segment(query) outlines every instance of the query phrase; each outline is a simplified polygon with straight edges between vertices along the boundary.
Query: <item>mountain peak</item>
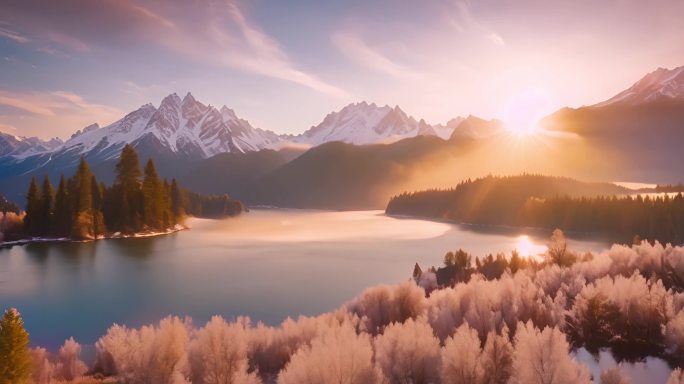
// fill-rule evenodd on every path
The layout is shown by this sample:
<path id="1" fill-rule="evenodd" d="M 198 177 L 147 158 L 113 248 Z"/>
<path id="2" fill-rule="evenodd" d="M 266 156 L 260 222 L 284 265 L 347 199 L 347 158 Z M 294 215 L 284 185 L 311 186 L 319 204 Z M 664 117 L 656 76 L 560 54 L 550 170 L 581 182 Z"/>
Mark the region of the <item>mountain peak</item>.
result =
<path id="1" fill-rule="evenodd" d="M 178 95 L 174 92 L 174 93 L 170 94 L 163 99 L 160 104 L 160 108 L 162 108 L 162 106 L 172 106 L 172 105 L 176 106 L 180 105 L 182 101 Z"/>
<path id="2" fill-rule="evenodd" d="M 182 102 L 185 103 L 192 103 L 196 102 L 196 100 L 191 93 L 192 92 L 187 92 L 187 93 L 183 99 Z"/>
<path id="3" fill-rule="evenodd" d="M 593 106 L 600 107 L 618 103 L 620 104 L 633 105 L 641 104 L 670 99 L 677 99 L 684 100 L 684 65 L 673 69 L 669 69 L 660 67 L 644 76 L 629 88 L 606 101 Z"/>

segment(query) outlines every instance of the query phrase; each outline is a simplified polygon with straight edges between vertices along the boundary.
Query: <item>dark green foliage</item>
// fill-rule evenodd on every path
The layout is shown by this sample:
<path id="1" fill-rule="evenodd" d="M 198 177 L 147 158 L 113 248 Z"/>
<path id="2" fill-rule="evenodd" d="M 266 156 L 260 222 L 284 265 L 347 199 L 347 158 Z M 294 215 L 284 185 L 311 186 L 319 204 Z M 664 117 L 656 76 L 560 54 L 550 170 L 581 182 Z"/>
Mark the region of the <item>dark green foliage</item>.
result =
<path id="1" fill-rule="evenodd" d="M 27 234 L 35 236 L 40 234 L 41 223 L 40 221 L 42 216 L 41 211 L 42 207 L 41 198 L 36 179 L 33 176 L 27 193 L 26 216 L 24 219 L 24 228 Z"/>
<path id="2" fill-rule="evenodd" d="M 29 347 L 29 336 L 24 327 L 21 317 L 16 309 L 11 308 L 5 311 L 4 315 L 0 321 L 0 384 L 21 384 L 29 382 L 31 371 L 31 361 Z"/>
<path id="3" fill-rule="evenodd" d="M 72 217 L 71 212 L 70 199 L 67 190 L 67 184 L 63 175 L 60 176 L 60 180 L 55 198 L 53 226 L 51 230 L 51 234 L 59 236 L 67 236 L 71 227 Z"/>
<path id="4" fill-rule="evenodd" d="M 159 178 L 153 160 L 148 160 L 145 169 L 144 177 L 141 183 L 137 154 L 131 146 L 126 146 L 122 151 L 121 159 L 116 168 L 117 172 L 116 182 L 109 188 L 97 181 L 84 158 L 81 159 L 76 174 L 69 180 L 61 176 L 56 195 L 49 179 L 45 178 L 41 192 L 34 178 L 27 194 L 27 218 L 24 222 L 24 233 L 33 236 L 66 236 L 76 239 L 93 239 L 111 232 L 132 233 L 142 231 L 162 231 L 173 227 L 184 220 L 186 213 L 197 216 L 216 217 L 235 216 L 244 210 L 243 204 L 227 196 L 210 196 L 186 192 L 178 184 L 175 179 L 170 183 Z"/>
<path id="5" fill-rule="evenodd" d="M 44 235 L 48 234 L 52 225 L 53 220 L 54 198 L 54 189 L 48 177 L 46 175 L 43 182 L 41 195 L 40 222 L 39 228 L 40 234 Z"/>
<path id="6" fill-rule="evenodd" d="M 144 206 L 143 215 L 145 224 L 152 229 L 160 230 L 169 227 L 165 225 L 165 217 L 168 217 L 167 211 L 171 208 L 167 204 L 167 192 L 155 169 L 154 162 L 150 159 L 145 166 L 144 175 L 142 186 L 143 202 Z"/>
<path id="7" fill-rule="evenodd" d="M 674 197 L 630 197 L 627 191 L 611 184 L 593 183 L 582 183 L 571 179 L 530 175 L 509 177 L 488 177 L 472 181 L 468 180 L 449 190 L 433 190 L 402 194 L 391 199 L 386 209 L 386 213 L 441 218 L 472 224 L 533 227 L 553 229 L 559 228 L 565 231 L 601 233 L 613 236 L 620 241 L 630 241 L 636 234 L 642 238 L 664 242 L 680 243 L 684 241 L 684 199 L 680 193 Z M 572 260 L 558 260 L 559 264 L 570 264 Z"/>
<path id="8" fill-rule="evenodd" d="M 93 184 L 98 185 L 94 181 L 94 177 L 85 159 L 81 158 L 76 174 L 74 178 L 75 202 L 74 218 L 71 229 L 71 237 L 78 239 L 92 239 L 96 237 L 97 225 L 95 218 L 96 214 L 93 205 Z"/>

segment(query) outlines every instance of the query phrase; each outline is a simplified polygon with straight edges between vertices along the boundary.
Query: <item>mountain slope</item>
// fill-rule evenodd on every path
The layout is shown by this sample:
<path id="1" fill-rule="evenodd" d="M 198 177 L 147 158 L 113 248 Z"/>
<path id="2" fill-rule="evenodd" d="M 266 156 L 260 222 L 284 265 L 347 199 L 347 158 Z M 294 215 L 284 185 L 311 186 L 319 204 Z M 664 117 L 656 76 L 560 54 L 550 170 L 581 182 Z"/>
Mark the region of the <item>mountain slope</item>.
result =
<path id="1" fill-rule="evenodd" d="M 643 78 L 628 89 L 606 101 L 592 106 L 577 108 L 564 108 L 543 119 L 541 125 L 548 130 L 575 135 L 581 138 L 582 144 L 592 150 L 593 161 L 592 172 L 608 174 L 619 180 L 637 180 L 641 182 L 665 183 L 682 181 L 684 171 L 684 158 L 681 154 L 684 141 L 684 91 L 684 66 L 671 70 L 659 69 Z"/>
<path id="2" fill-rule="evenodd" d="M 663 68 L 659 68 L 645 76 L 629 88 L 621 92 L 608 100 L 594 105 L 598 108 L 617 103 L 624 105 L 635 105 L 671 99 L 679 99 L 684 100 L 684 65 L 671 70 Z"/>
<path id="3" fill-rule="evenodd" d="M 4 132 L 0 132 L 0 157 L 5 156 L 11 156 L 24 157 L 39 153 L 51 151 L 63 144 L 62 140 L 58 138 L 54 138 L 46 141 L 36 137 L 18 137 Z"/>

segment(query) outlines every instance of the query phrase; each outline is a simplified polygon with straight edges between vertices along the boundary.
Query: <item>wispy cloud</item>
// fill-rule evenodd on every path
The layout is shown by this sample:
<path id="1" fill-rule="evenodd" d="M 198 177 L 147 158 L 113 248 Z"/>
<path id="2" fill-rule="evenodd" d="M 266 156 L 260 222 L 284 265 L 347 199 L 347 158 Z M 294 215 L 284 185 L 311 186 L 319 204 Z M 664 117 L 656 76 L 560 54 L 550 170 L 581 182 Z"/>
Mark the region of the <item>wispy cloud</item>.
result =
<path id="1" fill-rule="evenodd" d="M 332 36 L 332 41 L 336 48 L 349 59 L 364 66 L 400 79 L 417 78 L 420 74 L 404 66 L 389 59 L 378 50 L 371 47 L 359 36 L 356 33 L 339 31 Z"/>
<path id="2" fill-rule="evenodd" d="M 484 38 L 493 44 L 501 46 L 505 45 L 505 39 L 489 26 L 476 18 L 471 11 L 470 5 L 469 1 L 462 1 L 458 0 L 454 2 L 454 10 L 450 19 L 452 24 L 459 32 L 482 38 Z"/>
<path id="3" fill-rule="evenodd" d="M 17 131 L 17 128 L 15 126 L 7 124 L 0 123 L 0 132 L 8 133 L 12 133 L 12 134 Z"/>
<path id="4" fill-rule="evenodd" d="M 22 133 L 44 136 L 46 127 L 52 127 L 51 136 L 69 134 L 76 127 L 81 127 L 96 122 L 104 124 L 112 122 L 123 116 L 124 112 L 116 108 L 91 102 L 76 93 L 64 91 L 18 92 L 0 90 L 0 106 L 8 112 L 0 116 L 0 124 L 7 126 L 22 126 Z"/>
<path id="5" fill-rule="evenodd" d="M 6 27 L 2 26 L 4 23 L 0 24 L 0 35 L 0 36 L 11 40 L 17 43 L 24 44 L 29 42 L 30 40 L 25 36 L 24 36 L 18 32 L 17 32 Z"/>
<path id="6" fill-rule="evenodd" d="M 43 52 L 67 52 L 83 53 L 97 50 L 99 46 L 116 47 L 127 50 L 152 46 L 164 48 L 181 55 L 183 59 L 210 65 L 235 69 L 244 72 L 292 82 L 338 98 L 349 98 L 349 94 L 344 90 L 299 67 L 287 54 L 277 40 L 262 30 L 257 24 L 250 20 L 236 0 L 224 0 L 193 2 L 158 1 L 152 0 L 130 1 L 104 0 L 95 2 L 88 0 L 52 0 L 47 3 L 36 0 L 9 0 L 5 15 L 0 15 L 0 36 L 24 43 L 32 43 Z M 26 30 L 26 37 L 7 28 L 9 21 L 20 23 Z"/>
<path id="7" fill-rule="evenodd" d="M 226 64 L 244 71 L 289 81 L 302 85 L 323 93 L 342 98 L 350 98 L 349 94 L 340 88 L 324 81 L 315 76 L 297 68 L 288 57 L 275 39 L 268 35 L 247 19 L 242 11 L 235 3 L 227 2 L 226 7 L 227 20 L 218 19 L 214 21 L 210 31 L 220 49 L 221 58 Z M 233 26 L 233 31 L 225 27 L 227 23 Z"/>

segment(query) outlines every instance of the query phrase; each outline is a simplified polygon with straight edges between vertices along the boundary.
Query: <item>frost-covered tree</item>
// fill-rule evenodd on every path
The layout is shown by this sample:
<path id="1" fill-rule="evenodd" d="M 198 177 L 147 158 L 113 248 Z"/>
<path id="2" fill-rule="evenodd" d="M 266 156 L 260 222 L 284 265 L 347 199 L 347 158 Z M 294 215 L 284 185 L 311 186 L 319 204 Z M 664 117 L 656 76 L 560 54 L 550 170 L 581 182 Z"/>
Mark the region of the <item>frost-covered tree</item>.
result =
<path id="1" fill-rule="evenodd" d="M 55 366 L 49 359 L 49 352 L 44 348 L 38 347 L 31 350 L 31 361 L 32 373 L 31 378 L 34 384 L 48 384 L 53 381 Z"/>
<path id="2" fill-rule="evenodd" d="M 515 350 L 514 354 L 512 383 L 521 384 L 567 384 L 590 383 L 588 369 L 574 361 L 569 354 L 569 346 L 564 334 L 556 328 L 546 328 L 541 331 L 529 323 L 518 325 L 515 337 Z"/>
<path id="3" fill-rule="evenodd" d="M 119 380 L 125 383 L 170 383 L 181 380 L 187 364 L 188 325 L 177 317 L 168 317 L 160 321 L 159 326 L 144 326 L 138 330 L 117 325 L 111 326 L 106 335 L 99 339 L 96 344 L 97 354 L 97 366 L 106 374 L 116 374 Z"/>
<path id="4" fill-rule="evenodd" d="M 452 338 L 448 338 L 442 351 L 441 372 L 441 379 L 443 383 L 462 384 L 478 383 L 482 381 L 483 375 L 482 368 L 479 363 L 482 351 L 480 347 L 480 340 L 476 331 L 467 324 L 462 324 L 456 331 Z"/>
<path id="5" fill-rule="evenodd" d="M 384 327 L 393 322 L 403 322 L 410 318 L 414 319 L 418 316 L 424 313 L 426 302 L 424 290 L 413 283 L 406 282 L 396 286 L 381 285 L 367 289 L 357 298 L 351 301 L 347 306 L 348 311 L 362 319 L 362 323 L 366 331 L 374 335 L 382 332 Z"/>
<path id="6" fill-rule="evenodd" d="M 439 341 L 434 337 L 432 329 L 424 318 L 420 316 L 417 320 L 409 319 L 403 323 L 394 323 L 386 327 L 383 334 L 376 337 L 375 344 L 375 355 L 376 363 L 382 371 L 389 384 L 425 384 L 437 382 L 439 378 L 440 356 L 440 348 Z"/>
<path id="7" fill-rule="evenodd" d="M 303 347 L 294 354 L 288 364 L 278 377 L 278 384 L 335 384 L 339 383 L 352 384 L 374 384 L 380 382 L 381 373 L 374 366 L 372 361 L 373 353 L 369 336 L 365 334 L 358 334 L 350 324 L 346 322 L 338 326 L 334 326 L 312 341 L 310 346 Z"/>
<path id="8" fill-rule="evenodd" d="M 488 334 L 479 362 L 482 373 L 482 383 L 491 384 L 507 384 L 512 374 L 513 352 L 513 348 L 508 335 L 508 330 L 505 326 L 500 335 L 493 331 Z"/>
<path id="9" fill-rule="evenodd" d="M 252 384 L 261 383 L 256 373 L 248 373 L 248 338 L 249 334 L 247 328 L 248 324 L 244 320 L 233 323 L 227 323 L 222 317 L 214 316 L 204 327 L 197 331 L 189 346 L 189 359 L 191 382 L 198 384 Z"/>
<path id="10" fill-rule="evenodd" d="M 672 317 L 667 323 L 665 327 L 664 336 L 665 343 L 667 352 L 672 356 L 676 358 L 681 362 L 684 362 L 684 311 L 679 311 L 676 316 Z"/>
<path id="11" fill-rule="evenodd" d="M 684 384 L 684 372 L 681 368 L 677 368 L 672 371 L 672 372 L 667 382 L 667 384 Z"/>
<path id="12" fill-rule="evenodd" d="M 65 341 L 65 342 L 60 348 L 57 355 L 56 376 L 60 379 L 66 381 L 72 381 L 84 375 L 87 370 L 86 364 L 80 359 L 81 345 L 75 341 L 72 337 Z"/>
<path id="13" fill-rule="evenodd" d="M 630 384 L 631 380 L 617 367 L 613 367 L 608 369 L 601 372 L 600 377 L 600 384 Z"/>

